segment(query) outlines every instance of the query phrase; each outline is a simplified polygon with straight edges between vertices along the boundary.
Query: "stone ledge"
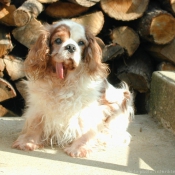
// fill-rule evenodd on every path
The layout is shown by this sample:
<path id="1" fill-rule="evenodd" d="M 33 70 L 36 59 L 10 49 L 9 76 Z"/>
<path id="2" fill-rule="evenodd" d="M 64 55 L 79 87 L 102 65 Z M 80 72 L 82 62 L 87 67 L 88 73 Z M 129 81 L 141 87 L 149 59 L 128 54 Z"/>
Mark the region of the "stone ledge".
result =
<path id="1" fill-rule="evenodd" d="M 150 116 L 157 118 L 162 124 L 163 126 L 171 131 L 175 134 L 175 72 L 165 71 L 157 71 L 153 73 L 152 78 L 151 84 L 150 103 Z"/>

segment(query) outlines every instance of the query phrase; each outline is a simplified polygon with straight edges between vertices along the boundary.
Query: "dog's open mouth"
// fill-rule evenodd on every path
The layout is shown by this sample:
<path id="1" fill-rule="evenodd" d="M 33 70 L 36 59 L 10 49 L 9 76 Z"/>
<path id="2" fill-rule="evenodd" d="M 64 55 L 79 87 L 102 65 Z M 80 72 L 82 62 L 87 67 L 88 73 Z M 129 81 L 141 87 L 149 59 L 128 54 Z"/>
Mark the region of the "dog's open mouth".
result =
<path id="1" fill-rule="evenodd" d="M 58 78 L 63 79 L 64 79 L 64 68 L 63 63 L 60 63 L 56 62 L 56 74 Z"/>
<path id="2" fill-rule="evenodd" d="M 66 75 L 68 70 L 72 70 L 75 68 L 74 61 L 72 59 L 68 59 L 63 62 L 56 62 L 55 65 L 56 74 L 58 78 L 63 79 L 64 79 Z"/>

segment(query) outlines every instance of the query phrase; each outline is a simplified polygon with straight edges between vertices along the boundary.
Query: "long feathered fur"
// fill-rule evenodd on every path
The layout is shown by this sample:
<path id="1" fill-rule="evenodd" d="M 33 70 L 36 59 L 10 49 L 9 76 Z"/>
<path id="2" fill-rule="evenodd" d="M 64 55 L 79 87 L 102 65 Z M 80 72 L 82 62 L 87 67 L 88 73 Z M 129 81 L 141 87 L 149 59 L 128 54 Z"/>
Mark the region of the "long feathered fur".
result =
<path id="1" fill-rule="evenodd" d="M 35 44 L 31 49 L 25 62 L 25 68 L 28 79 L 25 83 L 27 88 L 27 96 L 26 109 L 23 116 L 26 118 L 26 122 L 22 132 L 18 139 L 14 142 L 13 147 L 25 150 L 33 150 L 42 146 L 45 144 L 57 145 L 64 148 L 64 151 L 68 154 L 74 157 L 86 157 L 92 150 L 93 145 L 99 141 L 100 136 L 103 132 L 106 135 L 115 135 L 119 132 L 125 133 L 128 126 L 130 117 L 133 116 L 133 108 L 132 95 L 126 85 L 119 89 L 114 87 L 107 82 L 108 69 L 107 65 L 101 62 L 101 50 L 96 41 L 94 36 L 80 25 L 71 21 L 66 20 L 52 26 L 40 36 Z M 52 37 L 59 34 L 57 34 L 64 29 L 63 33 L 70 29 L 70 39 L 71 37 L 70 43 L 76 46 L 76 53 L 68 53 L 72 59 L 64 60 L 64 69 L 68 67 L 66 74 L 64 79 L 58 79 L 55 75 L 55 70 L 54 66 L 55 62 L 60 60 L 60 50 L 62 46 L 61 44 L 51 45 Z M 76 44 L 76 38 L 81 36 L 85 44 L 86 45 L 80 46 Z M 77 54 L 81 55 L 81 60 L 75 64 L 74 57 Z M 79 30 L 77 37 L 75 31 Z M 62 29 L 58 27 L 62 25 Z M 53 57 L 52 51 L 55 53 Z"/>

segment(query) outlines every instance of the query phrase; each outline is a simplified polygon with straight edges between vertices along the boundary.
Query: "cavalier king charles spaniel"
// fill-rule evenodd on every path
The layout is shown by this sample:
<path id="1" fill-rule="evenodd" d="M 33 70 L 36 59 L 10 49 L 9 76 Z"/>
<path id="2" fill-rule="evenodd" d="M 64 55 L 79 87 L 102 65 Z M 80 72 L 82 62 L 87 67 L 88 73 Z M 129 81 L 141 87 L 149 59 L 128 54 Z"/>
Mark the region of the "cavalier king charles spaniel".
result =
<path id="1" fill-rule="evenodd" d="M 130 119 L 133 115 L 132 95 L 128 89 L 127 85 L 120 88 L 116 88 L 107 82 L 108 69 L 107 65 L 101 62 L 102 52 L 93 35 L 83 26 L 70 20 L 63 20 L 54 24 L 45 26 L 44 30 L 30 50 L 24 64 L 24 69 L 28 80 L 25 81 L 27 94 L 26 107 L 23 117 L 26 119 L 22 132 L 12 146 L 14 148 L 30 151 L 43 147 L 45 145 L 56 145 L 60 147 L 69 155 L 73 157 L 85 157 L 97 146 L 108 142 L 116 141 L 121 135 L 125 135 Z"/>

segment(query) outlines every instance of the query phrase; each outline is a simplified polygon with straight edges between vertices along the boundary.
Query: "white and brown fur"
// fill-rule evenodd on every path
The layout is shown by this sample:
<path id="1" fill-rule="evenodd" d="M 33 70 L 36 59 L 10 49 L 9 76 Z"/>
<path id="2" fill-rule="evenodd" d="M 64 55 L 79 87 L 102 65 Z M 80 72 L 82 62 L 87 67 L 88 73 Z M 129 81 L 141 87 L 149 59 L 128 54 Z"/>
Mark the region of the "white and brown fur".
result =
<path id="1" fill-rule="evenodd" d="M 110 136 L 113 135 L 117 136 L 117 133 L 125 133 L 128 126 L 130 117 L 133 115 L 132 98 L 131 94 L 126 86 L 119 89 L 114 87 L 107 82 L 108 69 L 107 65 L 101 62 L 102 52 L 93 35 L 89 32 L 81 25 L 69 20 L 63 20 L 53 25 L 48 26 L 39 37 L 37 41 L 31 49 L 25 61 L 25 70 L 28 80 L 26 81 L 27 95 L 26 109 L 23 115 L 26 120 L 24 127 L 21 134 L 13 144 L 12 147 L 24 150 L 33 150 L 42 147 L 46 144 L 57 145 L 63 148 L 66 153 L 73 157 L 85 157 L 91 152 L 93 147 L 98 143 L 100 137 L 97 136 L 107 132 Z M 62 64 L 64 71 L 63 77 L 59 77 L 56 66 L 58 64 Z M 67 44 L 74 48 L 72 50 L 68 49 Z M 61 44 L 59 42 L 61 38 Z"/>

